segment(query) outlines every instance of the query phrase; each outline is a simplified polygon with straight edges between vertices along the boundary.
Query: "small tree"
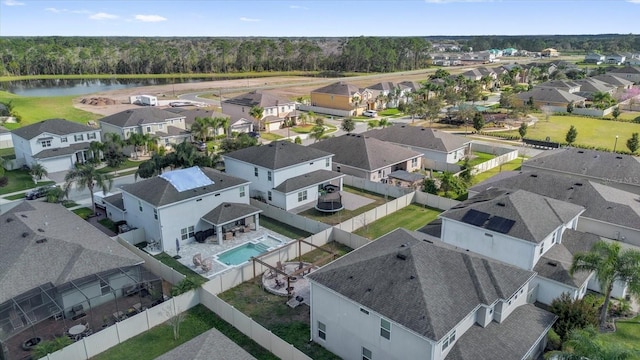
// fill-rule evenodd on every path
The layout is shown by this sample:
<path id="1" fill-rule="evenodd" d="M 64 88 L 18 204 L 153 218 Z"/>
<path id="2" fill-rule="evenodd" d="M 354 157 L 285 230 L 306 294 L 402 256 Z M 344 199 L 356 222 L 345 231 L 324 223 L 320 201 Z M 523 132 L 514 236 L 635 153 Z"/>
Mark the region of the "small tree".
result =
<path id="1" fill-rule="evenodd" d="M 637 151 L 640 146 L 639 133 L 638 134 L 637 132 L 632 134 L 631 138 L 627 139 L 626 145 L 630 152 L 633 154 Z"/>
<path id="2" fill-rule="evenodd" d="M 576 141 L 576 140 L 578 133 L 577 129 L 572 125 L 571 125 L 565 137 L 565 139 L 569 146 Z"/>
<path id="3" fill-rule="evenodd" d="M 423 187 L 422 191 L 423 191 L 430 194 L 437 194 L 438 190 L 435 180 L 430 178 L 426 178 L 423 183 Z"/>
<path id="4" fill-rule="evenodd" d="M 518 130 L 520 136 L 522 141 L 526 135 L 528 130 L 528 126 L 527 123 L 523 122 L 522 122 Z"/>
<path id="5" fill-rule="evenodd" d="M 353 119 L 351 118 L 346 118 L 342 120 L 342 122 L 341 127 L 344 132 L 351 133 L 355 128 L 355 123 Z"/>
<path id="6" fill-rule="evenodd" d="M 616 108 L 613 108 L 612 112 L 612 116 L 617 120 L 621 113 L 621 112 L 618 106 L 614 107 Z"/>
<path id="7" fill-rule="evenodd" d="M 167 325 L 171 327 L 173 331 L 174 340 L 178 340 L 180 335 L 180 327 L 181 323 L 185 320 L 186 316 L 186 312 L 180 312 L 172 317 L 169 308 L 168 310 L 166 308 L 165 313 L 168 317 L 171 316 L 168 320 L 167 321 Z"/>
<path id="8" fill-rule="evenodd" d="M 43 165 L 39 163 L 33 163 L 31 167 L 30 173 L 32 176 L 38 180 L 39 180 L 43 179 L 41 178 L 48 175 L 48 173 L 44 165 Z"/>
<path id="9" fill-rule="evenodd" d="M 462 181 L 464 181 L 467 185 L 471 184 L 473 176 L 472 172 L 473 170 L 473 166 L 471 166 L 469 156 L 465 157 L 461 166 L 460 165 L 461 171 L 459 176 Z"/>
<path id="10" fill-rule="evenodd" d="M 568 103 L 566 111 L 567 111 L 567 113 L 571 114 L 574 110 L 574 102 L 572 101 Z"/>
<path id="11" fill-rule="evenodd" d="M 297 144 L 302 144 L 302 140 L 301 140 L 300 136 L 296 136 L 294 140 L 294 143 Z"/>
<path id="12" fill-rule="evenodd" d="M 588 326 L 597 326 L 598 322 L 598 309 L 593 303 L 582 299 L 574 299 L 567 293 L 563 293 L 560 297 L 553 300 L 550 306 L 549 311 L 558 316 L 558 320 L 554 323 L 553 327 L 554 331 L 558 334 L 563 342 L 566 341 L 570 334 L 575 329 L 582 329 Z"/>
<path id="13" fill-rule="evenodd" d="M 473 118 L 473 127 L 476 131 L 476 133 L 479 133 L 482 128 L 484 127 L 485 123 L 483 115 L 480 113 L 476 113 Z"/>
<path id="14" fill-rule="evenodd" d="M 321 140 L 325 133 L 325 127 L 320 125 L 317 125 L 313 127 L 311 133 L 311 137 L 315 139 L 315 142 Z"/>

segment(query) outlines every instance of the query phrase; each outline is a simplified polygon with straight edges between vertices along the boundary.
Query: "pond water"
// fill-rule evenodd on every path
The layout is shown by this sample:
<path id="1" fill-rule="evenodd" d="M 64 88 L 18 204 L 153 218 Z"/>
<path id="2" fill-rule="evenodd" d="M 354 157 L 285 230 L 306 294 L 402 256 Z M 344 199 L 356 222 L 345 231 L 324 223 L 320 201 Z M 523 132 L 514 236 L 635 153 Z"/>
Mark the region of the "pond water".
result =
<path id="1" fill-rule="evenodd" d="M 25 80 L 4 82 L 0 82 L 0 90 L 7 91 L 17 95 L 29 97 L 46 97 L 90 94 L 100 92 L 136 87 L 154 85 L 162 85 L 182 83 L 192 83 L 206 81 L 212 81 L 212 78 L 148 78 L 146 79 L 58 79 L 36 80 Z"/>

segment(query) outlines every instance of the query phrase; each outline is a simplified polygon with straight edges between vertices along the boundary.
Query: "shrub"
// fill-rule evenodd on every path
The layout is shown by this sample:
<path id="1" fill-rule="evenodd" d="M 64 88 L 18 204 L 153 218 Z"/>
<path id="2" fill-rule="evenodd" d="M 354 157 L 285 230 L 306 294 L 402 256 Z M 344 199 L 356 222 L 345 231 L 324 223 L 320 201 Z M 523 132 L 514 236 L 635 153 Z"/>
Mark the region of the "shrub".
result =
<path id="1" fill-rule="evenodd" d="M 171 290 L 171 295 L 175 297 L 191 290 L 199 287 L 200 286 L 193 281 L 193 280 L 188 277 L 187 277 L 179 283 L 174 286 Z"/>
<path id="2" fill-rule="evenodd" d="M 0 178 L 0 187 L 2 187 L 7 186 L 9 181 L 7 176 L 3 176 L 1 177 Z"/>
<path id="3" fill-rule="evenodd" d="M 294 140 L 295 144 L 302 144 L 302 140 L 301 140 L 300 136 L 296 136 L 296 138 Z"/>
<path id="4" fill-rule="evenodd" d="M 47 355 L 55 352 L 67 346 L 72 344 L 73 342 L 69 337 L 65 336 L 60 336 L 62 337 L 57 337 L 53 340 L 47 341 L 43 341 L 34 347 L 32 353 L 33 358 L 38 359 L 42 358 L 47 357 Z"/>
<path id="5" fill-rule="evenodd" d="M 564 293 L 558 298 L 554 299 L 548 310 L 558 316 L 558 319 L 553 326 L 553 329 L 563 341 L 567 340 L 571 332 L 575 329 L 583 329 L 589 326 L 598 326 L 598 307 L 590 300 L 581 299 L 573 300 L 568 293 Z"/>
<path id="6" fill-rule="evenodd" d="M 550 329 L 548 333 L 548 338 L 547 336 L 548 341 L 547 345 L 547 349 L 551 351 L 560 350 L 562 346 L 562 341 L 559 335 L 552 329 Z"/>

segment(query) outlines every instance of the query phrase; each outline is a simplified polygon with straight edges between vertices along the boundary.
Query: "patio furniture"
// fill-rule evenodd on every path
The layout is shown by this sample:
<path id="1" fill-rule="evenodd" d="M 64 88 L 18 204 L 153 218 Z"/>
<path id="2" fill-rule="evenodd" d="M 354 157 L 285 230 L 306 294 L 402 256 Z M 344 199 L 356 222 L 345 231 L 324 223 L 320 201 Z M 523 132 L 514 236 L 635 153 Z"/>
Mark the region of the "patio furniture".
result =
<path id="1" fill-rule="evenodd" d="M 123 320 L 124 318 L 125 317 L 123 312 L 121 311 L 117 311 L 112 314 L 114 319 L 118 322 L 119 321 Z"/>
<path id="2" fill-rule="evenodd" d="M 68 331 L 69 335 L 70 335 L 73 337 L 75 337 L 82 334 L 83 333 L 87 330 L 87 327 L 86 326 L 82 324 L 78 324 L 71 327 Z"/>
<path id="3" fill-rule="evenodd" d="M 34 338 L 29 338 L 29 339 L 23 342 L 21 346 L 23 350 L 28 351 L 29 351 L 34 347 L 39 344 L 42 340 L 42 338 L 40 337 L 32 337 Z"/>
<path id="4" fill-rule="evenodd" d="M 142 312 L 141 311 L 141 307 L 142 309 L 141 303 L 137 303 L 132 306 L 132 308 L 138 313 Z"/>
<path id="5" fill-rule="evenodd" d="M 284 267 L 281 262 L 282 261 L 277 261 L 276 268 L 281 271 L 284 271 Z"/>
<path id="6" fill-rule="evenodd" d="M 233 236 L 233 233 L 231 232 L 226 232 L 224 235 L 224 240 L 231 240 Z"/>
<path id="7" fill-rule="evenodd" d="M 86 315 L 82 304 L 78 304 L 74 306 L 73 306 L 71 310 L 73 315 L 74 320 L 78 318 L 80 318 Z"/>
<path id="8" fill-rule="evenodd" d="M 201 253 L 198 253 L 194 255 L 192 259 L 193 263 L 196 268 L 201 266 L 202 264 L 202 260 Z"/>
<path id="9" fill-rule="evenodd" d="M 280 281 L 277 277 L 275 280 L 275 288 L 278 289 L 284 286 L 285 285 L 284 282 Z"/>
<path id="10" fill-rule="evenodd" d="M 211 259 L 205 259 L 201 266 L 203 272 L 208 272 L 212 270 L 212 263 Z"/>

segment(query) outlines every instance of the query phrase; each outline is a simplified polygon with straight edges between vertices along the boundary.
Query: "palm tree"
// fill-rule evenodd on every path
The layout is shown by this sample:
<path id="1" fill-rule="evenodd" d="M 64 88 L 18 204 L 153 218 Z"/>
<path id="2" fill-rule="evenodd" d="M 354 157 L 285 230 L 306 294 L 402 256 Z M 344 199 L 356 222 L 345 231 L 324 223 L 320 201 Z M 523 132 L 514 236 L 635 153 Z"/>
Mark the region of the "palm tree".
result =
<path id="1" fill-rule="evenodd" d="M 264 115 L 264 108 L 258 106 L 254 106 L 249 110 L 249 115 L 258 121 L 259 125 L 259 130 L 262 131 L 264 127 L 263 119 Z"/>
<path id="2" fill-rule="evenodd" d="M 621 250 L 620 244 L 598 241 L 589 252 L 583 253 L 578 253 L 574 256 L 570 272 L 571 274 L 583 271 L 590 272 L 594 272 L 599 282 L 601 290 L 604 294 L 605 300 L 601 310 L 600 319 L 600 326 L 603 326 L 607 320 L 607 312 L 610 300 L 611 293 L 615 282 L 621 282 L 626 283 L 629 293 L 636 296 L 640 296 L 640 250 L 629 249 Z"/>
<path id="3" fill-rule="evenodd" d="M 101 159 L 101 153 L 104 151 L 105 147 L 104 143 L 103 143 L 96 141 L 91 141 L 89 145 L 89 152 L 90 150 L 92 156 L 90 161 L 96 164 L 100 163 Z"/>
<path id="4" fill-rule="evenodd" d="M 30 170 L 30 174 L 35 178 L 38 180 L 41 180 L 43 176 L 47 176 L 48 175 L 48 171 L 47 171 L 45 166 L 39 163 L 33 163 Z"/>
<path id="5" fill-rule="evenodd" d="M 380 128 L 385 128 L 393 125 L 387 118 L 383 118 L 378 121 L 378 126 L 382 127 Z"/>
<path id="6" fill-rule="evenodd" d="M 568 340 L 564 343 L 562 351 L 553 351 L 545 354 L 545 359 L 564 360 L 623 360 L 637 358 L 637 351 L 633 351 L 626 349 L 614 344 L 598 341 L 596 329 L 590 326 L 584 329 L 576 329 L 571 332 Z"/>
<path id="7" fill-rule="evenodd" d="M 98 172 L 94 165 L 87 163 L 76 166 L 65 175 L 65 181 L 64 190 L 67 194 L 75 181 L 77 189 L 81 191 L 87 188 L 89 189 L 92 199 L 93 212 L 95 213 L 95 202 L 93 199 L 93 191 L 96 186 L 106 193 L 110 190 L 113 184 L 113 180 L 111 176 Z"/>
<path id="8" fill-rule="evenodd" d="M 145 143 L 145 139 L 143 135 L 139 133 L 131 133 L 127 141 L 128 144 L 133 146 L 134 148 L 135 159 L 138 159 L 138 147 L 144 145 Z"/>
<path id="9" fill-rule="evenodd" d="M 200 139 L 201 141 L 206 142 L 208 136 L 213 124 L 212 123 L 211 118 L 196 117 L 191 127 L 191 131 L 195 136 L 195 137 Z"/>
<path id="10" fill-rule="evenodd" d="M 326 130 L 324 126 L 320 125 L 315 125 L 317 126 L 314 126 L 311 132 L 311 137 L 315 139 L 315 142 L 321 140 L 324 135 Z"/>

